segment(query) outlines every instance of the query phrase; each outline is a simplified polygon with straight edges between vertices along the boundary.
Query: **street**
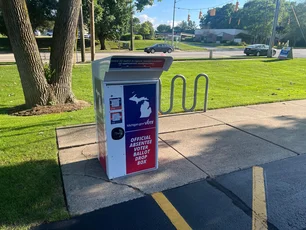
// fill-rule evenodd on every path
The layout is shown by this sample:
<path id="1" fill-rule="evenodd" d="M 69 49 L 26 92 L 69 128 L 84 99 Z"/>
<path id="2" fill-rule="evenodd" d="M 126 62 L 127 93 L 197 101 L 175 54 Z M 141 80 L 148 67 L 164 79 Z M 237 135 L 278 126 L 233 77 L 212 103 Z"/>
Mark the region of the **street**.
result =
<path id="1" fill-rule="evenodd" d="M 122 55 L 141 56 L 145 56 L 150 55 L 159 56 L 163 55 L 167 56 L 171 56 L 175 58 L 209 58 L 209 51 L 199 52 L 191 52 L 177 51 L 170 54 L 157 53 L 153 54 L 149 54 L 142 52 L 130 52 L 127 51 L 123 52 L 97 52 L 95 56 L 96 59 L 99 59 L 114 55 Z M 213 51 L 213 58 L 219 58 L 240 57 L 244 57 L 243 50 L 241 49 L 239 50 L 217 50 Z M 15 61 L 13 53 L 0 53 L 0 62 L 13 62 Z M 293 52 L 293 57 L 296 58 L 306 58 L 306 49 L 294 49 Z M 50 53 L 41 53 L 41 56 L 44 62 L 49 60 Z M 81 58 L 80 53 L 79 51 L 76 60 L 78 62 L 80 62 Z M 90 53 L 86 53 L 86 60 L 89 61 L 90 59 Z M 280 51 L 278 49 L 276 56 L 274 57 L 278 56 Z"/>

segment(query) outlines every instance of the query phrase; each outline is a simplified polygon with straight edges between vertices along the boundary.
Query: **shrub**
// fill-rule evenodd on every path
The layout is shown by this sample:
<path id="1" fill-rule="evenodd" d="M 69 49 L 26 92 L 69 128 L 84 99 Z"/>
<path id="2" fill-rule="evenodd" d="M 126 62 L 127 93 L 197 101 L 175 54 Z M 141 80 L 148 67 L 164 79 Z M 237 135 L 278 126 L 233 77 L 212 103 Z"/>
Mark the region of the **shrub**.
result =
<path id="1" fill-rule="evenodd" d="M 135 40 L 143 40 L 143 36 L 141 35 L 135 35 Z"/>
<path id="2" fill-rule="evenodd" d="M 194 42 L 194 38 L 192 37 L 186 37 L 184 40 L 187 42 Z"/>
<path id="3" fill-rule="evenodd" d="M 122 35 L 120 39 L 123 41 L 129 41 L 131 36 L 130 34 L 125 34 L 123 35 Z"/>
<path id="4" fill-rule="evenodd" d="M 241 44 L 243 46 L 247 46 L 248 44 L 246 42 L 242 41 Z"/>
<path id="5" fill-rule="evenodd" d="M 236 42 L 232 41 L 228 41 L 224 44 L 227 46 L 235 46 L 240 45 Z"/>

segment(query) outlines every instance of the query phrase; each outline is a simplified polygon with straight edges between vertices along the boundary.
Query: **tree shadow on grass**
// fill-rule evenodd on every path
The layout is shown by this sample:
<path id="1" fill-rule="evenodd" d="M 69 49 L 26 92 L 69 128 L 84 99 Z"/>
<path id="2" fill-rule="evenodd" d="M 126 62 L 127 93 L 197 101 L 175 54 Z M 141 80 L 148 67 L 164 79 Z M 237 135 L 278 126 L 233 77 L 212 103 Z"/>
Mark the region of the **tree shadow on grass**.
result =
<path id="1" fill-rule="evenodd" d="M 0 62 L 0 66 L 5 65 L 16 65 L 16 62 Z"/>
<path id="2" fill-rule="evenodd" d="M 21 105 L 20 105 L 9 107 L 1 105 L 0 106 L 0 114 L 4 114 L 11 115 L 16 112 L 19 111 L 21 111 L 27 109 L 25 104 Z"/>
<path id="3" fill-rule="evenodd" d="M 273 58 L 275 59 L 263 60 L 262 62 L 272 63 L 275 62 L 288 61 L 287 59 L 279 59 Z"/>
<path id="4" fill-rule="evenodd" d="M 38 161 L 29 161 L 0 167 L 0 179 L 1 177 L 0 189 L 1 193 L 0 200 L 1 205 L 0 210 L 0 225 L 17 227 L 18 225 L 22 226 L 34 223 L 39 222 L 68 218 L 68 214 L 66 209 L 65 204 L 59 167 L 55 160 L 42 160 Z"/>

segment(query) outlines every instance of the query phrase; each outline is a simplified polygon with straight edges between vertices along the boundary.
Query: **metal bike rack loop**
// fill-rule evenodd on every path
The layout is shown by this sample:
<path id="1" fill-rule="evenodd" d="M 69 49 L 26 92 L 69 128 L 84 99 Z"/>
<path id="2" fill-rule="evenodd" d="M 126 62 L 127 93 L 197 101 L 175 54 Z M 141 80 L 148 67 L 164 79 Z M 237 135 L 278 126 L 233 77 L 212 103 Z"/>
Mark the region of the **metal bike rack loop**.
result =
<path id="1" fill-rule="evenodd" d="M 205 94 L 204 101 L 204 106 L 203 110 L 205 113 L 207 109 L 208 91 L 209 79 L 207 75 L 203 73 L 200 74 L 196 76 L 194 83 L 194 93 L 193 104 L 191 108 L 187 109 L 185 105 L 186 103 L 186 79 L 183 75 L 179 74 L 173 77 L 171 82 L 170 101 L 170 106 L 168 110 L 166 111 L 162 111 L 161 106 L 161 89 L 162 83 L 160 78 L 159 83 L 159 112 L 162 114 L 170 114 L 173 108 L 174 94 L 174 84 L 176 79 L 181 78 L 183 82 L 182 104 L 182 108 L 183 108 L 185 112 L 190 112 L 194 111 L 195 108 L 197 103 L 197 97 L 198 81 L 200 77 L 204 77 L 206 80 Z"/>

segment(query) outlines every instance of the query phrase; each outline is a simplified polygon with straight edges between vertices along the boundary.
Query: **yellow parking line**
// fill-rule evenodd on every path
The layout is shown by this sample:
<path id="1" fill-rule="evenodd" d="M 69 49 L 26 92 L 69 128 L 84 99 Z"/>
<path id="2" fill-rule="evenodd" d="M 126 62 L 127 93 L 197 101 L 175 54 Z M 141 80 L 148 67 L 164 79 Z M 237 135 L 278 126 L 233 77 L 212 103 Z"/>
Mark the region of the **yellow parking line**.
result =
<path id="1" fill-rule="evenodd" d="M 163 211 L 164 212 L 175 227 L 176 229 L 181 230 L 190 230 L 191 228 L 188 224 L 180 214 L 171 203 L 165 196 L 163 193 L 160 192 L 152 194 L 153 199 L 154 199 Z"/>
<path id="2" fill-rule="evenodd" d="M 267 222 L 267 213 L 266 204 L 265 187 L 264 176 L 262 167 L 254 166 L 253 169 L 253 187 L 252 212 L 252 230 L 264 230 L 268 229 Z"/>

